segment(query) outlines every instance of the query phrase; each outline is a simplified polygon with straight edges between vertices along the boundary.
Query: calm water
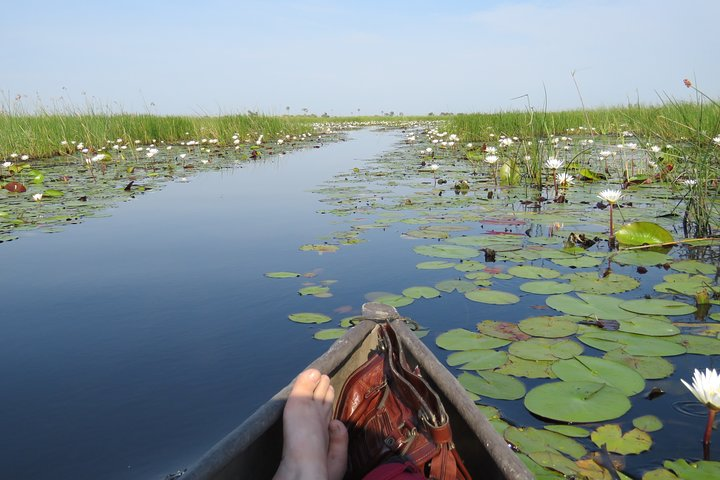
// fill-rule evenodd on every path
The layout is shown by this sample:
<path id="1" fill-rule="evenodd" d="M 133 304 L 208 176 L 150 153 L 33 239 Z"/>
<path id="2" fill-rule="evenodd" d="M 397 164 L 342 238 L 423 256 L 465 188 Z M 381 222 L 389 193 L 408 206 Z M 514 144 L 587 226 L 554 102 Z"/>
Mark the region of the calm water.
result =
<path id="1" fill-rule="evenodd" d="M 112 209 L 110 217 L 91 219 L 56 234 L 26 233 L 21 240 L 0 245 L 3 305 L 0 341 L 0 469 L 2 478 L 43 479 L 157 479 L 188 466 L 330 345 L 311 338 L 320 327 L 295 324 L 286 319 L 289 313 L 306 311 L 333 314 L 333 320 L 357 313 L 368 291 L 398 292 L 411 285 L 431 285 L 452 275 L 442 271 L 418 271 L 414 264 L 427 259 L 412 252 L 413 240 L 402 239 L 398 225 L 362 233 L 367 242 L 324 255 L 297 251 L 300 244 L 317 243 L 331 232 L 347 230 L 347 223 L 337 217 L 316 213 L 329 205 L 309 191 L 329 179 L 387 151 L 403 137 L 395 133 L 361 131 L 350 134 L 350 140 L 274 158 L 227 171 L 200 174 L 187 183 L 175 183 Z M 653 434 L 656 465 L 664 458 L 699 459 L 704 418 L 680 414 L 674 404 L 690 397 L 678 378 L 688 378 L 693 367 L 710 366 L 715 357 L 686 356 L 672 359 L 678 371 L 671 378 L 647 382 L 647 390 L 657 385 L 668 393 L 652 402 L 636 395 L 626 420 L 651 412 L 663 419 L 665 430 Z M 512 308 L 468 302 L 462 295 L 450 294 L 439 299 L 415 302 L 401 311 L 432 330 L 426 341 L 442 360 L 448 355 L 434 347 L 434 336 L 456 326 L 470 329 L 484 319 L 509 320 L 535 316 L 545 297 L 526 295 Z M 263 273 L 281 270 L 318 273 L 316 280 L 335 280 L 330 299 L 297 296 L 302 279 L 270 280 Z M 519 402 L 489 400 L 511 421 L 524 425 L 542 426 Z M 646 468 L 628 457 L 628 471 Z M 667 272 L 652 268 L 648 275 L 658 279 Z M 526 280 L 513 279 L 507 289 L 514 288 Z M 541 381 L 523 380 L 528 389 Z"/>

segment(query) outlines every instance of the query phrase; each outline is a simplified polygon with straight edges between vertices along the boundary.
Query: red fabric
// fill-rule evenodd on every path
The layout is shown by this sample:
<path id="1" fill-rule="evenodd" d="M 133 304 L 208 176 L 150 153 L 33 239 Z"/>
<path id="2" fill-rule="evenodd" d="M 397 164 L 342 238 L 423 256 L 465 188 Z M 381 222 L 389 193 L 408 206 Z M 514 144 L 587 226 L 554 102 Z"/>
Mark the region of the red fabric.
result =
<path id="1" fill-rule="evenodd" d="M 362 480 L 424 480 L 425 478 L 412 463 L 386 463 L 379 466 L 369 472 Z"/>

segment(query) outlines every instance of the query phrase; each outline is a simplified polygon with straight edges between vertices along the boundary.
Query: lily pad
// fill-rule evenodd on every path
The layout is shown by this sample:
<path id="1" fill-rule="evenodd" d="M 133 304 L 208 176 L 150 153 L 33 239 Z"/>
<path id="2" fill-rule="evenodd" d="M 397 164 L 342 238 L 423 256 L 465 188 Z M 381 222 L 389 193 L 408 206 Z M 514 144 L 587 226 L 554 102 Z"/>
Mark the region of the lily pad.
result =
<path id="1" fill-rule="evenodd" d="M 616 349 L 607 352 L 602 358 L 623 364 L 631 368 L 636 371 L 646 379 L 660 379 L 665 378 L 673 374 L 675 369 L 673 364 L 664 358 L 659 357 L 637 356 L 631 355 L 625 352 L 621 349 Z"/>
<path id="2" fill-rule="evenodd" d="M 448 356 L 447 363 L 451 366 L 458 366 L 464 370 L 489 370 L 494 369 L 504 364 L 507 360 L 507 352 L 487 349 L 467 350 L 456 352 Z"/>
<path id="3" fill-rule="evenodd" d="M 578 255 L 571 258 L 552 258 L 551 261 L 556 264 L 562 266 L 572 268 L 586 268 L 595 267 L 599 265 L 603 262 L 603 259 L 586 255 Z"/>
<path id="4" fill-rule="evenodd" d="M 472 291 L 478 287 L 473 283 L 468 281 L 460 280 L 446 280 L 438 283 L 434 286 L 439 290 L 448 293 L 455 291 L 460 293 L 464 293 Z"/>
<path id="5" fill-rule="evenodd" d="M 514 266 L 508 269 L 508 273 L 509 273 L 517 277 L 536 280 L 537 279 L 553 279 L 559 277 L 561 274 L 557 270 L 529 265 L 522 265 L 520 266 Z"/>
<path id="6" fill-rule="evenodd" d="M 340 248 L 336 245 L 326 244 L 308 244 L 306 245 L 302 245 L 299 249 L 302 251 L 314 251 L 322 253 L 331 253 L 335 252 Z"/>
<path id="7" fill-rule="evenodd" d="M 304 313 L 297 313 L 289 315 L 289 319 L 295 322 L 302 323 L 308 323 L 319 324 L 328 322 L 332 319 L 329 316 L 317 313 L 302 312 Z"/>
<path id="8" fill-rule="evenodd" d="M 413 303 L 414 299 L 403 295 L 397 295 L 392 294 L 379 297 L 374 300 L 375 302 L 380 303 L 398 308 L 409 305 Z"/>
<path id="9" fill-rule="evenodd" d="M 660 357 L 665 356 L 683 355 L 686 351 L 685 347 L 673 341 L 671 337 L 658 338 L 617 331 L 598 331 L 591 332 L 578 336 L 578 340 L 594 348 L 605 351 L 620 349 L 631 355 Z"/>
<path id="10" fill-rule="evenodd" d="M 568 381 L 598 382 L 607 384 L 616 388 L 629 397 L 640 392 L 645 388 L 645 381 L 641 375 L 625 365 L 600 358 L 580 355 L 572 359 L 559 361 L 552 366 L 552 370 L 561 380 Z"/>
<path id="11" fill-rule="evenodd" d="M 648 266 L 660 265 L 666 263 L 669 259 L 668 255 L 663 253 L 641 250 L 636 251 L 629 251 L 621 252 L 613 256 L 612 260 L 619 264 L 623 265 Z"/>
<path id="12" fill-rule="evenodd" d="M 332 340 L 337 339 L 343 336 L 348 330 L 341 328 L 335 328 L 333 329 L 327 329 L 321 330 L 315 333 L 313 337 L 318 340 Z"/>
<path id="13" fill-rule="evenodd" d="M 530 339 L 529 335 L 521 331 L 516 324 L 509 322 L 502 322 L 490 320 L 486 320 L 477 324 L 477 328 L 479 332 L 494 337 L 512 341 L 525 340 Z"/>
<path id="14" fill-rule="evenodd" d="M 436 261 L 429 261 L 425 262 L 417 263 L 416 268 L 423 270 L 434 270 L 452 268 L 458 264 L 454 262 Z"/>
<path id="15" fill-rule="evenodd" d="M 569 359 L 581 354 L 584 348 L 581 345 L 569 339 L 557 339 L 534 338 L 524 341 L 515 342 L 511 344 L 508 350 L 512 355 L 529 360 L 548 360 Z"/>
<path id="16" fill-rule="evenodd" d="M 602 295 L 583 293 L 578 293 L 576 297 L 568 295 L 559 295 L 549 296 L 546 300 L 546 304 L 554 309 L 570 315 L 590 317 L 607 320 L 618 320 L 634 318 L 637 315 L 620 308 L 623 301 L 620 299 L 606 295 Z"/>
<path id="17" fill-rule="evenodd" d="M 543 428 L 570 437 L 581 438 L 585 438 L 590 436 L 590 431 L 584 428 L 572 425 L 547 425 Z"/>
<path id="18" fill-rule="evenodd" d="M 486 267 L 486 265 L 480 262 L 471 260 L 469 261 L 463 261 L 460 263 L 454 265 L 455 269 L 462 272 L 475 272 L 484 270 Z"/>
<path id="19" fill-rule="evenodd" d="M 550 280 L 545 281 L 536 281 L 526 282 L 520 285 L 520 290 L 528 293 L 549 295 L 554 294 L 564 294 L 573 291 L 573 287 L 567 283 L 562 283 Z"/>
<path id="20" fill-rule="evenodd" d="M 407 297 L 415 299 L 424 298 L 428 299 L 433 298 L 440 296 L 440 292 L 436 289 L 431 287 L 426 287 L 419 286 L 415 287 L 411 287 L 403 290 L 402 294 Z"/>
<path id="21" fill-rule="evenodd" d="M 309 295 L 314 296 L 322 296 L 328 294 L 330 291 L 329 287 L 321 286 L 310 286 L 299 289 L 298 293 L 303 296 Z"/>
<path id="22" fill-rule="evenodd" d="M 657 417 L 653 415 L 646 415 L 639 417 L 635 418 L 632 422 L 634 426 L 640 430 L 650 433 L 659 430 L 663 428 L 663 424 L 661 420 Z"/>
<path id="23" fill-rule="evenodd" d="M 505 400 L 516 400 L 522 398 L 525 394 L 526 390 L 522 382 L 517 379 L 510 376 L 494 372 L 477 371 L 477 374 L 461 373 L 458 379 L 461 385 L 470 392 L 486 397 Z"/>
<path id="24" fill-rule="evenodd" d="M 542 316 L 538 317 L 533 317 L 522 320 L 518 325 L 519 329 L 526 334 L 536 337 L 557 338 L 565 337 L 576 333 L 578 329 L 577 323 L 559 317 L 547 316 Z"/>
<path id="25" fill-rule="evenodd" d="M 591 434 L 591 439 L 597 446 L 602 448 L 604 444 L 609 452 L 625 455 L 630 454 L 637 454 L 650 449 L 652 442 L 651 437 L 644 431 L 635 428 L 623 434 L 620 427 L 615 424 L 610 424 L 601 426 Z"/>
<path id="26" fill-rule="evenodd" d="M 671 268 L 678 271 L 690 274 L 695 274 L 714 275 L 717 271 L 717 267 L 714 265 L 709 263 L 705 263 L 695 260 L 683 260 L 679 261 L 673 262 L 670 265 Z"/>
<path id="27" fill-rule="evenodd" d="M 465 297 L 473 301 L 481 303 L 500 305 L 507 305 L 516 303 L 520 301 L 519 297 L 511 293 L 501 291 L 486 289 L 480 289 L 465 293 Z"/>
<path id="28" fill-rule="evenodd" d="M 479 256 L 479 251 L 473 248 L 457 245 L 437 244 L 439 245 L 422 245 L 414 247 L 414 251 L 418 254 L 433 257 L 456 259 L 470 259 Z"/>
<path id="29" fill-rule="evenodd" d="M 675 476 L 671 471 L 664 469 L 656 469 L 645 472 L 642 477 L 642 480 L 678 480 L 679 477 Z"/>
<path id="30" fill-rule="evenodd" d="M 532 389 L 526 396 L 524 400 L 525 407 L 534 414 L 550 419 L 572 423 L 584 423 L 605 421 L 617 418 L 625 414 L 630 409 L 631 404 L 627 396 L 617 389 L 602 383 L 588 382 L 566 382 L 562 381 L 543 384 Z"/>
<path id="31" fill-rule="evenodd" d="M 285 278 L 294 278 L 299 277 L 302 275 L 301 274 L 294 272 L 285 272 L 279 271 L 281 272 L 269 272 L 264 274 L 268 278 L 282 279 Z"/>
<path id="32" fill-rule="evenodd" d="M 555 451 L 563 453 L 574 459 L 581 458 L 587 454 L 587 450 L 579 442 L 559 433 L 543 429 L 510 427 L 506 429 L 503 435 L 506 441 L 513 445 L 520 451 L 527 454 L 538 452 L 542 452 Z"/>
<path id="33" fill-rule="evenodd" d="M 545 378 L 552 379 L 556 377 L 550 366 L 557 360 L 528 360 L 513 355 L 509 355 L 507 361 L 495 370 L 500 373 L 511 375 L 518 377 L 535 378 Z"/>
<path id="34" fill-rule="evenodd" d="M 710 292 L 717 291 L 718 288 L 711 286 L 713 282 L 711 278 L 704 275 L 691 275 L 684 272 L 679 274 L 672 274 L 664 276 L 664 282 L 653 286 L 654 290 L 663 293 L 680 294 L 694 297 L 694 295 L 704 289 Z"/>
<path id="35" fill-rule="evenodd" d="M 680 479 L 687 480 L 717 480 L 720 476 L 720 462 L 716 461 L 701 461 L 690 464 L 685 459 L 681 459 L 674 461 L 665 461 L 662 465 L 666 468 L 673 471 Z"/>
<path id="36" fill-rule="evenodd" d="M 605 295 L 608 294 L 620 293 L 632 290 L 639 286 L 640 282 L 630 276 L 612 273 L 606 276 L 599 276 L 594 272 L 580 272 L 572 274 L 561 277 L 569 280 L 575 291 Z"/>
<path id="37" fill-rule="evenodd" d="M 688 353 L 692 354 L 707 355 L 717 355 L 720 351 L 720 339 L 709 337 L 694 335 L 678 335 L 672 339 L 686 348 Z"/>
<path id="38" fill-rule="evenodd" d="M 663 317 L 658 317 L 638 315 L 635 318 L 619 320 L 619 330 L 623 332 L 628 332 L 651 336 L 671 336 L 679 334 L 680 330 L 668 320 Z"/>
<path id="39" fill-rule="evenodd" d="M 487 349 L 494 349 L 508 345 L 510 341 L 488 336 L 462 329 L 454 329 L 437 336 L 436 343 L 437 346 L 446 350 L 464 350 Z"/>
<path id="40" fill-rule="evenodd" d="M 696 309 L 695 307 L 682 302 L 664 299 L 650 298 L 652 299 L 645 299 L 627 300 L 620 303 L 618 306 L 624 310 L 640 314 L 661 315 L 666 315 L 670 316 L 677 315 L 684 315 L 694 313 Z"/>
<path id="41" fill-rule="evenodd" d="M 668 231 L 659 225 L 651 222 L 634 222 L 623 226 L 615 232 L 615 236 L 618 242 L 623 245 L 639 246 L 642 245 L 650 245 L 674 242 L 674 239 Z"/>

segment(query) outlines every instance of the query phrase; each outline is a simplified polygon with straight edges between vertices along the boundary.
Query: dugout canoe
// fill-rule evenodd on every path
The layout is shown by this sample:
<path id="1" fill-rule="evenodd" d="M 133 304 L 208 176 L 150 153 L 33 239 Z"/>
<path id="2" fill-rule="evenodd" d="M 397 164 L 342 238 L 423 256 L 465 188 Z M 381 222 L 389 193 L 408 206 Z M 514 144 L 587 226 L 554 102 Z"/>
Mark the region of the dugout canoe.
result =
<path id="1" fill-rule="evenodd" d="M 449 372 L 417 337 L 394 308 L 375 303 L 363 305 L 363 321 L 353 327 L 330 347 L 328 351 L 309 365 L 329 375 L 336 392 L 340 392 L 345 380 L 352 372 L 366 361 L 369 355 L 377 346 L 378 337 L 375 330 L 379 322 L 391 322 L 403 346 L 409 363 L 418 365 L 423 375 L 439 394 L 450 418 L 454 442 L 468 470 L 475 479 L 492 480 L 530 480 L 534 477 L 470 399 L 453 374 Z M 271 479 L 279 463 L 282 449 L 282 412 L 291 388 L 290 383 L 256 411 L 244 422 L 219 442 L 182 475 L 182 480 Z"/>

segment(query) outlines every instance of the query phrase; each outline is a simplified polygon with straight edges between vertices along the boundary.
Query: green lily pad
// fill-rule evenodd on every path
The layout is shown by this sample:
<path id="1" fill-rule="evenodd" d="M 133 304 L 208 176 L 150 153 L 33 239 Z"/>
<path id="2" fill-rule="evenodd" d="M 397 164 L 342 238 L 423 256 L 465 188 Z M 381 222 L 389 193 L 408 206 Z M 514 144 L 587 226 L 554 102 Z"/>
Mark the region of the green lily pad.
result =
<path id="1" fill-rule="evenodd" d="M 299 277 L 302 275 L 301 274 L 294 272 L 285 272 L 279 271 L 281 272 L 269 272 L 264 274 L 268 278 L 282 279 L 283 278 L 294 278 Z"/>
<path id="2" fill-rule="evenodd" d="M 436 340 L 436 345 L 441 348 L 447 350 L 465 350 L 488 349 L 494 349 L 508 345 L 510 341 L 488 336 L 462 329 L 453 329 L 438 336 Z"/>
<path id="3" fill-rule="evenodd" d="M 546 300 L 546 304 L 554 309 L 570 315 L 590 317 L 606 320 L 618 320 L 634 318 L 636 315 L 620 308 L 623 300 L 605 295 L 601 295 L 584 293 L 577 293 L 578 298 L 568 295 L 557 295 L 549 296 Z"/>
<path id="4" fill-rule="evenodd" d="M 572 425 L 547 425 L 543 428 L 570 437 L 581 438 L 585 438 L 590 436 L 590 431 L 584 428 Z"/>
<path id="5" fill-rule="evenodd" d="M 670 265 L 671 268 L 678 271 L 690 274 L 695 274 L 714 275 L 718 269 L 714 264 L 705 263 L 695 260 L 682 260 L 680 261 L 672 262 Z"/>
<path id="6" fill-rule="evenodd" d="M 421 255 L 433 257 L 456 259 L 470 259 L 479 256 L 479 251 L 474 248 L 456 245 L 437 244 L 439 245 L 422 245 L 414 247 L 415 252 Z"/>
<path id="7" fill-rule="evenodd" d="M 646 266 L 662 265 L 668 261 L 669 259 L 668 255 L 662 253 L 650 251 L 639 250 L 637 251 L 627 251 L 618 253 L 613 256 L 612 260 L 619 264 L 623 265 Z"/>
<path id="8" fill-rule="evenodd" d="M 464 293 L 472 291 L 478 287 L 473 283 L 468 281 L 460 280 L 446 280 L 438 283 L 434 286 L 439 290 L 448 293 L 455 291 L 460 293 Z"/>
<path id="9" fill-rule="evenodd" d="M 665 461 L 662 465 L 666 468 L 673 471 L 680 479 L 687 480 L 717 480 L 720 476 L 720 462 L 716 461 L 701 461 L 691 464 L 683 459 L 673 461 Z"/>
<path id="10" fill-rule="evenodd" d="M 673 374 L 675 369 L 673 364 L 664 358 L 659 357 L 637 356 L 631 355 L 620 349 L 616 349 L 607 352 L 602 358 L 623 364 L 631 368 L 636 371 L 646 379 L 660 379 L 665 378 Z"/>
<path id="11" fill-rule="evenodd" d="M 645 472 L 642 477 L 642 480 L 678 480 L 679 477 L 675 476 L 671 471 L 664 469 L 656 469 Z"/>
<path id="12" fill-rule="evenodd" d="M 428 299 L 433 298 L 440 296 L 440 292 L 436 289 L 431 287 L 426 287 L 419 286 L 415 287 L 411 287 L 403 290 L 402 294 L 407 297 L 415 299 L 424 298 Z"/>
<path id="13" fill-rule="evenodd" d="M 561 434 L 547 430 L 532 428 L 525 428 L 511 427 L 506 429 L 503 435 L 506 441 L 513 445 L 520 451 L 527 454 L 538 452 L 542 452 L 555 451 L 563 453 L 574 459 L 581 458 L 587 454 L 587 450 L 579 442 Z"/>
<path id="14" fill-rule="evenodd" d="M 328 244 L 308 244 L 306 245 L 302 245 L 299 249 L 302 251 L 314 251 L 324 253 L 332 253 L 338 251 L 340 246 Z"/>
<path id="15" fill-rule="evenodd" d="M 578 340 L 594 348 L 605 351 L 609 351 L 617 349 L 621 349 L 630 355 L 658 357 L 680 355 L 686 353 L 685 347 L 673 341 L 671 337 L 660 338 L 617 331 L 594 331 L 578 336 Z"/>
<path id="16" fill-rule="evenodd" d="M 520 278 L 533 279 L 531 280 L 548 279 L 553 279 L 559 277 L 561 274 L 557 270 L 529 265 L 522 265 L 520 266 L 514 266 L 508 269 L 508 273 Z"/>
<path id="17" fill-rule="evenodd" d="M 653 415 L 646 415 L 639 417 L 635 418 L 632 422 L 634 426 L 640 430 L 650 433 L 659 430 L 663 428 L 663 424 L 661 420 L 657 417 Z"/>
<path id="18" fill-rule="evenodd" d="M 540 316 L 525 319 L 519 322 L 518 326 L 521 331 L 527 334 L 535 337 L 558 338 L 569 336 L 577 332 L 578 328 L 577 323 L 559 317 L 547 316 Z"/>
<path id="19" fill-rule="evenodd" d="M 465 293 L 465 297 L 473 301 L 481 303 L 500 305 L 507 305 L 516 303 L 520 301 L 519 297 L 511 293 L 501 291 L 485 289 L 480 289 Z"/>
<path id="20" fill-rule="evenodd" d="M 527 456 L 531 463 L 527 463 L 529 470 L 533 473 L 535 480 L 552 480 L 556 478 L 566 479 L 575 477 L 579 470 L 577 466 L 573 461 L 556 451 L 548 451 L 544 452 L 533 452 Z"/>
<path id="21" fill-rule="evenodd" d="M 478 371 L 477 374 L 461 373 L 458 379 L 461 385 L 467 390 L 478 395 L 495 399 L 510 400 L 516 400 L 522 398 L 525 394 L 526 390 L 522 382 L 517 379 L 510 376 L 494 372 Z"/>
<path id="22" fill-rule="evenodd" d="M 618 306 L 624 310 L 640 314 L 659 315 L 684 315 L 694 313 L 696 309 L 695 307 L 682 302 L 664 299 L 651 298 L 653 299 L 645 299 L 627 300 L 620 303 Z"/>
<path id="23" fill-rule="evenodd" d="M 714 293 L 719 288 L 711 286 L 713 282 L 711 278 L 704 275 L 692 275 L 685 273 L 679 274 L 672 274 L 664 276 L 664 282 L 653 286 L 654 290 L 663 293 L 680 294 L 694 297 L 696 293 L 700 292 L 704 289 Z"/>
<path id="24" fill-rule="evenodd" d="M 634 222 L 623 226 L 615 232 L 615 236 L 618 242 L 623 245 L 639 246 L 642 245 L 650 245 L 674 242 L 674 239 L 668 231 L 659 225 L 651 222 Z"/>
<path id="25" fill-rule="evenodd" d="M 650 449 L 652 442 L 651 437 L 645 432 L 636 428 L 629 431 L 623 434 L 619 425 L 611 424 L 601 426 L 591 434 L 592 441 L 599 447 L 605 446 L 609 452 L 625 455 L 630 454 L 637 454 Z"/>
<path id="26" fill-rule="evenodd" d="M 489 370 L 494 369 L 504 364 L 507 360 L 507 352 L 486 349 L 480 350 L 467 350 L 456 352 L 448 356 L 447 363 L 451 366 L 456 366 L 460 365 L 460 368 L 464 370 Z"/>
<path id="27" fill-rule="evenodd" d="M 332 340 L 337 339 L 343 336 L 348 330 L 341 328 L 335 328 L 333 329 L 327 329 L 321 330 L 315 333 L 313 337 L 318 340 Z"/>
<path id="28" fill-rule="evenodd" d="M 570 258 L 552 258 L 551 261 L 556 264 L 562 266 L 572 268 L 586 268 L 595 267 L 599 265 L 603 262 L 603 259 L 595 257 L 584 255 L 577 255 Z"/>
<path id="29" fill-rule="evenodd" d="M 299 289 L 298 293 L 303 296 L 307 295 L 318 296 L 324 295 L 329 293 L 330 291 L 329 287 L 319 286 L 310 286 Z"/>
<path id="30" fill-rule="evenodd" d="M 548 360 L 569 359 L 581 354 L 584 348 L 579 344 L 569 339 L 559 339 L 533 338 L 528 340 L 515 342 L 511 344 L 508 350 L 512 355 L 529 360 Z"/>
<path id="31" fill-rule="evenodd" d="M 627 396 L 615 388 L 602 383 L 588 382 L 566 382 L 562 381 L 543 384 L 532 389 L 526 396 L 524 400 L 525 407 L 534 414 L 550 419 L 572 423 L 584 423 L 605 421 L 617 418 L 625 414 L 630 409 L 631 404 Z"/>
<path id="32" fill-rule="evenodd" d="M 545 378 L 552 379 L 556 377 L 550 366 L 557 360 L 528 360 L 513 355 L 509 355 L 507 361 L 495 370 L 499 373 L 511 375 L 518 377 L 535 378 Z"/>
<path id="33" fill-rule="evenodd" d="M 454 262 L 436 261 L 429 261 L 425 262 L 417 263 L 416 268 L 423 270 L 432 270 L 452 268 L 458 264 Z"/>
<path id="34" fill-rule="evenodd" d="M 469 260 L 471 261 L 463 261 L 460 263 L 454 265 L 455 269 L 462 272 L 472 272 L 481 271 L 485 269 L 486 265 L 480 262 Z"/>
<path id="35" fill-rule="evenodd" d="M 678 335 L 672 339 L 686 348 L 687 353 L 703 355 L 717 355 L 720 351 L 720 339 L 710 337 L 694 335 Z"/>
<path id="36" fill-rule="evenodd" d="M 645 381 L 641 375 L 625 365 L 600 358 L 580 355 L 574 358 L 560 361 L 552 365 L 552 370 L 561 380 L 605 383 L 618 389 L 629 397 L 640 392 L 645 388 Z"/>
<path id="37" fill-rule="evenodd" d="M 528 293 L 549 295 L 554 294 L 564 294 L 573 291 L 573 287 L 567 283 L 562 283 L 550 280 L 545 281 L 536 281 L 526 282 L 520 285 L 520 290 Z"/>
<path id="38" fill-rule="evenodd" d="M 289 319 L 295 322 L 302 323 L 310 323 L 319 324 L 328 322 L 332 319 L 329 316 L 317 313 L 302 312 L 304 313 L 297 313 L 289 315 Z"/>
<path id="39" fill-rule="evenodd" d="M 415 300 L 413 298 L 402 295 L 397 295 L 392 294 L 379 297 L 374 300 L 375 302 L 380 303 L 398 308 L 412 304 Z"/>
<path id="40" fill-rule="evenodd" d="M 609 294 L 620 293 L 632 290 L 639 286 L 640 282 L 633 278 L 626 275 L 612 273 L 603 277 L 594 272 L 580 272 L 572 274 L 561 277 L 569 280 L 575 291 L 605 295 Z"/>
<path id="41" fill-rule="evenodd" d="M 642 316 L 640 315 L 630 319 L 619 320 L 619 331 L 633 333 L 651 336 L 671 336 L 679 334 L 680 330 L 668 320 L 663 317 Z"/>
<path id="42" fill-rule="evenodd" d="M 480 333 L 502 339 L 514 341 L 522 340 L 526 340 L 531 337 L 527 334 L 522 332 L 515 323 L 507 322 L 502 322 L 490 320 L 486 320 L 477 324 L 477 328 Z"/>

